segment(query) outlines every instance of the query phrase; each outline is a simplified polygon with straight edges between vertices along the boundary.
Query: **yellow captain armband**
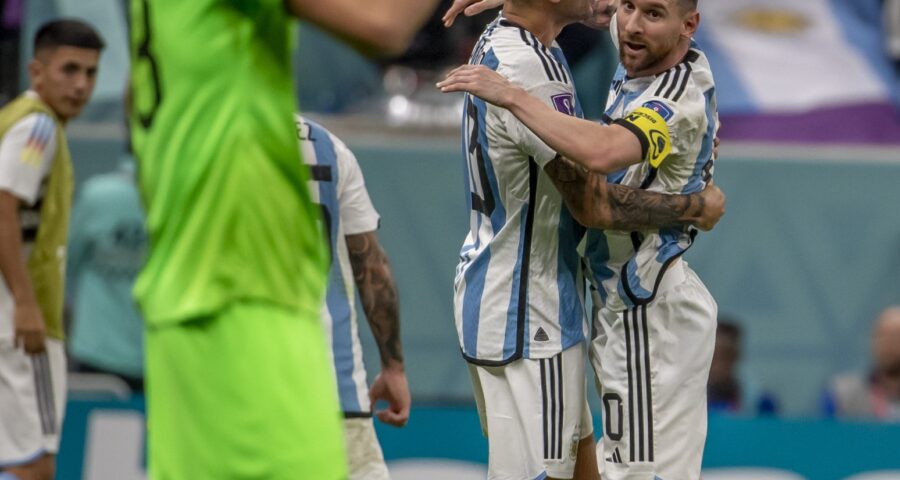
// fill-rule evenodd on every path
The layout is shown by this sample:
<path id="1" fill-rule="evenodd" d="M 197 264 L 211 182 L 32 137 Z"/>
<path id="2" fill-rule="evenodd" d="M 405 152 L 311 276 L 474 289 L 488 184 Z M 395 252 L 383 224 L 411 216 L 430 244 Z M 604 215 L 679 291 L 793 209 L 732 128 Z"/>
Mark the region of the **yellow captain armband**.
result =
<path id="1" fill-rule="evenodd" d="M 671 143 L 668 125 L 662 116 L 656 110 L 642 106 L 623 118 L 617 119 L 613 123 L 623 126 L 636 135 L 641 144 L 643 159 L 653 167 L 657 169 L 671 152 Z"/>

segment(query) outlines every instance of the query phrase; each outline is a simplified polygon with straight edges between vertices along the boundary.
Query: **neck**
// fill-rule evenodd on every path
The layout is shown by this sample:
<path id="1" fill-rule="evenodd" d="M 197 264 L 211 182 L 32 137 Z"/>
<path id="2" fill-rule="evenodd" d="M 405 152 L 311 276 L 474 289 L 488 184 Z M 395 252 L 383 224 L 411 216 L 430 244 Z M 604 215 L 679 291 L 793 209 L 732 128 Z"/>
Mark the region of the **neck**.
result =
<path id="1" fill-rule="evenodd" d="M 556 18 L 552 14 L 552 12 L 546 12 L 531 4 L 525 5 L 507 0 L 503 6 L 503 16 L 512 22 L 522 27 L 537 37 L 538 40 L 545 46 L 549 48 L 564 27 L 569 23 Z"/>
<path id="2" fill-rule="evenodd" d="M 65 126 L 68 119 L 55 110 L 48 101 L 46 101 L 44 97 L 39 90 L 35 89 L 34 86 L 30 86 L 28 91 L 33 93 L 35 97 L 49 109 L 60 123 L 61 125 Z"/>

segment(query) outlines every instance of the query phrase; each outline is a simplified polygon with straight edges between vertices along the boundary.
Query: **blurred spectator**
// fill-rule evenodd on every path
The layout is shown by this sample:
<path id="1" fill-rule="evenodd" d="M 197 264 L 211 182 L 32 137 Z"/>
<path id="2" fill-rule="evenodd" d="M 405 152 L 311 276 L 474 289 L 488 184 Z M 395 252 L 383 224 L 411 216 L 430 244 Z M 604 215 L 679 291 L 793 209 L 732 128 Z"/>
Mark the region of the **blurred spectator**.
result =
<path id="1" fill-rule="evenodd" d="M 72 214 L 67 268 L 68 290 L 73 315 L 69 339 L 69 353 L 79 371 L 109 373 L 120 377 L 135 391 L 143 391 L 143 322 L 131 294 L 135 277 L 143 263 L 147 244 L 143 215 L 134 181 L 134 165 L 130 157 L 123 161 L 118 170 L 89 179 L 80 190 Z"/>
<path id="2" fill-rule="evenodd" d="M 900 73 L 900 0 L 884 0 L 883 7 L 883 14 L 885 34 L 886 49 L 893 62 Z"/>
<path id="3" fill-rule="evenodd" d="M 772 414 L 777 413 L 777 402 L 771 394 L 761 392 L 748 382 L 742 382 L 738 367 L 742 351 L 742 331 L 740 327 L 732 318 L 722 317 L 718 321 L 716 336 L 716 343 L 708 381 L 708 406 L 710 411 L 738 413 Z"/>
<path id="4" fill-rule="evenodd" d="M 823 400 L 823 410 L 826 415 L 849 419 L 877 419 L 885 421 L 900 421 L 900 306 L 892 306 L 880 313 L 873 330 L 872 341 L 873 366 L 869 374 L 855 373 L 837 375 L 831 380 Z"/>
<path id="5" fill-rule="evenodd" d="M 3 105 L 19 93 L 18 81 L 19 77 L 19 49 L 22 14 L 25 0 L 0 0 L 0 105 Z"/>

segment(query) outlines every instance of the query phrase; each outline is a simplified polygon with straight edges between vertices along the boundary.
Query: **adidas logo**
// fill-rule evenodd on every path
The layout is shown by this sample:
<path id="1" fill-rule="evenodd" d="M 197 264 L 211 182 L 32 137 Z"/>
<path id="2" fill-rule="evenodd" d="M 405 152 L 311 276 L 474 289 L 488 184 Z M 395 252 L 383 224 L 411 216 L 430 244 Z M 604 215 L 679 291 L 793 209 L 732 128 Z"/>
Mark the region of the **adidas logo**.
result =
<path id="1" fill-rule="evenodd" d="M 547 334 L 542 327 L 539 327 L 533 338 L 534 341 L 542 342 L 546 342 L 550 340 L 549 336 Z"/>
<path id="2" fill-rule="evenodd" d="M 622 460 L 618 447 L 616 447 L 613 452 L 613 453 L 610 457 L 606 457 L 605 461 L 612 463 L 623 463 Z"/>

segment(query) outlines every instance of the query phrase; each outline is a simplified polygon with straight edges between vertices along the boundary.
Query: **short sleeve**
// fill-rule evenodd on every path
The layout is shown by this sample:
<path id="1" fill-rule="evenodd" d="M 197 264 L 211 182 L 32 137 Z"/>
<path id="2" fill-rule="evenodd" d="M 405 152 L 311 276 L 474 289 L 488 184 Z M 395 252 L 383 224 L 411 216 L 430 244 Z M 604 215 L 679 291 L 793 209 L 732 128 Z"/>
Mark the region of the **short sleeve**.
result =
<path id="1" fill-rule="evenodd" d="M 339 139 L 333 138 L 338 165 L 339 176 L 337 190 L 341 222 L 345 235 L 352 235 L 374 231 L 378 229 L 380 218 L 372 203 L 366 188 L 362 172 L 354 155 Z"/>
<path id="2" fill-rule="evenodd" d="M 506 110 L 508 130 L 514 141 L 525 153 L 534 158 L 537 164 L 542 168 L 557 156 L 557 152 L 547 145 L 536 135 L 510 113 Z M 574 92 L 570 86 L 559 82 L 546 82 L 527 89 L 528 93 L 544 102 L 556 110 L 569 115 L 575 115 L 576 111 Z"/>
<path id="3" fill-rule="evenodd" d="M 697 90 L 688 88 L 677 102 L 662 96 L 653 96 L 646 98 L 643 102 L 636 104 L 634 110 L 641 108 L 647 108 L 656 112 L 664 119 L 667 125 L 672 148 L 671 155 L 681 155 L 689 151 L 691 147 L 697 140 L 697 134 L 701 131 L 699 127 L 705 119 L 705 102 L 700 94 L 698 99 Z"/>
<path id="4" fill-rule="evenodd" d="M 56 152 L 56 124 L 49 115 L 42 113 L 34 113 L 25 117 L 13 126 L 0 141 L 0 190 L 7 191 L 31 206 L 37 201 L 42 181 L 49 169 Z"/>

